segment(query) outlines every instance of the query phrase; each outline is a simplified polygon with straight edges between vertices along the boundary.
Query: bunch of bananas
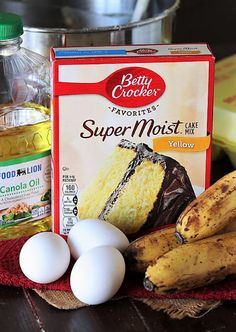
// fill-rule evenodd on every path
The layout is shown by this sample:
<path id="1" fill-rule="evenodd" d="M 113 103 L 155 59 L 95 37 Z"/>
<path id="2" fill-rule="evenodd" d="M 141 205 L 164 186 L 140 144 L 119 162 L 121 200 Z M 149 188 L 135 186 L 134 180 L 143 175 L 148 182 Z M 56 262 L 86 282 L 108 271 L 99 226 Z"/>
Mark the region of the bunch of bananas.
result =
<path id="1" fill-rule="evenodd" d="M 127 266 L 131 271 L 145 273 L 144 286 L 147 290 L 163 293 L 181 292 L 220 281 L 231 275 L 236 275 L 236 230 L 235 226 L 236 220 L 236 169 L 219 180 L 189 204 L 179 217 L 175 225 L 164 229 L 155 231 L 139 238 L 130 244 L 126 250 L 125 255 Z"/>

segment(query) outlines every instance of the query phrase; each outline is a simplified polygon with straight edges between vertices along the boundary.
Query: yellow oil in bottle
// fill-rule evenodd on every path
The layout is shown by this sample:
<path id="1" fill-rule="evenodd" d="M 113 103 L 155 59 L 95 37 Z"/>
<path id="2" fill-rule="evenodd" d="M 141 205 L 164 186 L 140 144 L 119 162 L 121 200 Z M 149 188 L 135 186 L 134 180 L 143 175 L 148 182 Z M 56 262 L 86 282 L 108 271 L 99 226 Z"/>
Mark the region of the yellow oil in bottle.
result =
<path id="1" fill-rule="evenodd" d="M 51 167 L 50 158 L 51 134 L 50 113 L 48 108 L 32 103 L 24 103 L 13 107 L 0 105 L 0 240 L 35 234 L 35 233 L 51 229 L 50 204 L 51 206 Z"/>

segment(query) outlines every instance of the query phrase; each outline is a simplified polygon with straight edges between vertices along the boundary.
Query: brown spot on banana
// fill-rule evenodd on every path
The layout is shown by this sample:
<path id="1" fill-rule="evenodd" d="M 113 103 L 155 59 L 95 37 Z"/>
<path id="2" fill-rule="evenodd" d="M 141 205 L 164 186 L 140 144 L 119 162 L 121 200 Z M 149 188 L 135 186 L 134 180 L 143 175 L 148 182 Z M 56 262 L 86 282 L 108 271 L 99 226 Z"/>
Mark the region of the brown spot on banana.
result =
<path id="1" fill-rule="evenodd" d="M 222 192 L 223 193 L 227 192 L 227 191 L 229 187 L 227 184 L 223 184 L 221 188 Z"/>

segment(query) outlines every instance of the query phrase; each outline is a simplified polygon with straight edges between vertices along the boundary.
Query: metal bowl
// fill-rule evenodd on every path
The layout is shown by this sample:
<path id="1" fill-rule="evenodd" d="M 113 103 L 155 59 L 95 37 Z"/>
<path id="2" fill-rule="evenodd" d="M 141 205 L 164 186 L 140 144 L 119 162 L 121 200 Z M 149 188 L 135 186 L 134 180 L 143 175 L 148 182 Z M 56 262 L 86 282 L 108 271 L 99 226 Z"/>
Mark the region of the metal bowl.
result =
<path id="1" fill-rule="evenodd" d="M 166 43 L 171 42 L 172 36 L 172 28 L 174 15 L 179 5 L 180 0 L 75 0 L 53 0 L 49 1 L 45 0 L 23 0 L 21 1 L 1 1 L 0 6 L 0 11 L 4 11 L 13 12 L 22 16 L 24 24 L 23 46 L 27 48 L 43 55 L 49 58 L 49 50 L 51 46 L 97 46 L 139 44 Z"/>

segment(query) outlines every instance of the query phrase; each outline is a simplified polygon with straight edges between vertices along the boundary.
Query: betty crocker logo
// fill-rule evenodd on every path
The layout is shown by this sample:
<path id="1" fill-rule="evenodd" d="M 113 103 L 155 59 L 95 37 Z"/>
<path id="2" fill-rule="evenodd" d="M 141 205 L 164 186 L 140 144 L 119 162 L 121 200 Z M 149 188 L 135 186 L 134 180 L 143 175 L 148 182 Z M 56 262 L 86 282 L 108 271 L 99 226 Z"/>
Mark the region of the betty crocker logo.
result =
<path id="1" fill-rule="evenodd" d="M 141 54 L 141 55 L 146 54 L 144 55 L 149 54 L 153 54 L 158 53 L 158 50 L 157 49 L 147 48 L 139 48 L 137 49 L 136 49 L 128 51 L 128 52 L 132 53 Z"/>
<path id="2" fill-rule="evenodd" d="M 115 104 L 120 106 L 129 108 L 140 107 L 151 104 L 163 95 L 166 85 L 161 76 L 149 69 L 141 67 L 128 67 L 117 70 L 101 81 L 92 83 L 58 82 L 54 90 L 55 95 L 91 94 L 98 94 L 103 96 Z"/>
<path id="3" fill-rule="evenodd" d="M 116 104 L 120 106 L 127 107 L 138 107 L 147 105 L 153 102 L 159 98 L 164 93 L 165 89 L 165 83 L 163 79 L 156 73 L 146 68 L 138 67 L 128 67 L 117 71 L 110 75 L 106 83 L 106 93 L 109 100 Z"/>

